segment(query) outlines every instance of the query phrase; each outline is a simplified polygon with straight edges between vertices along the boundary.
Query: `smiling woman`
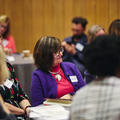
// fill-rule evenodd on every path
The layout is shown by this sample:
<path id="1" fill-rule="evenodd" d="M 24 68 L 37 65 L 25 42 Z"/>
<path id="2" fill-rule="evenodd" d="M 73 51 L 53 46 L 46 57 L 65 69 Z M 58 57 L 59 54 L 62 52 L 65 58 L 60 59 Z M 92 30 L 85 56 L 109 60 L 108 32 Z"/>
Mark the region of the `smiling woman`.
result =
<path id="1" fill-rule="evenodd" d="M 11 53 L 16 53 L 16 48 L 15 43 L 13 38 L 10 34 L 10 22 L 9 18 L 5 15 L 1 15 L 3 16 L 0 16 L 0 36 L 2 36 L 2 45 L 4 49 L 4 51 L 11 51 Z"/>
<path id="2" fill-rule="evenodd" d="M 31 86 L 32 105 L 35 106 L 42 104 L 45 100 L 47 98 L 59 98 L 70 99 L 66 96 L 68 96 L 74 95 L 76 91 L 80 88 L 85 85 L 85 83 L 79 71 L 74 64 L 67 62 L 62 62 L 62 58 L 63 48 L 61 48 L 61 43 L 59 39 L 55 37 L 47 36 L 43 37 L 41 37 L 37 42 L 35 46 L 33 55 L 34 57 L 35 64 L 37 67 L 37 69 L 33 72 Z"/>
<path id="3" fill-rule="evenodd" d="M 0 94 L 2 97 L 4 101 L 4 103 L 6 107 L 11 113 L 15 115 L 17 119 L 21 120 L 25 120 L 26 114 L 27 113 L 29 113 L 29 107 L 27 110 L 26 107 L 30 106 L 30 104 L 27 96 L 22 89 L 21 85 L 16 77 L 14 70 L 14 68 L 8 63 L 6 63 L 5 58 L 5 56 L 1 46 L 0 47 Z M 1 113 L 0 116 L 1 118 Z"/>

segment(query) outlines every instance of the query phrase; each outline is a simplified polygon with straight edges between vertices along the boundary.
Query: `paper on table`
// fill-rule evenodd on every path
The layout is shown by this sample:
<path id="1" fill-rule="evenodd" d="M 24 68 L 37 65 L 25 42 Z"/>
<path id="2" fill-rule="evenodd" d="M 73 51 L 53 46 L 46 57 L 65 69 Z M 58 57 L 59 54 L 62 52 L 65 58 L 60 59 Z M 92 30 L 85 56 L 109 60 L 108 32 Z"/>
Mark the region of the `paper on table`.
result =
<path id="1" fill-rule="evenodd" d="M 69 111 L 67 110 L 63 107 L 59 105 L 52 105 L 48 106 L 40 105 L 42 106 L 32 107 L 30 108 L 30 112 L 29 116 L 30 118 L 34 118 L 36 120 L 68 120 L 69 115 Z"/>
<path id="2" fill-rule="evenodd" d="M 15 58 L 12 56 L 6 56 L 6 59 L 10 62 L 15 61 Z"/>

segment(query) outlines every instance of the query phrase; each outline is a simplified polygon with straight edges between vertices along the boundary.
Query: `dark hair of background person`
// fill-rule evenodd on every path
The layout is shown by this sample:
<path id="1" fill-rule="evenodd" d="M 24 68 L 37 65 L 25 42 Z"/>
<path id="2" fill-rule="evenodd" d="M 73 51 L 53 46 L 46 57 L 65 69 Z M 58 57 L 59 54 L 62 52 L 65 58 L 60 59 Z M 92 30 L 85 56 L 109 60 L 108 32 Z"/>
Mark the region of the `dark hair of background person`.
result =
<path id="1" fill-rule="evenodd" d="M 88 22 L 85 18 L 79 17 L 74 17 L 72 21 L 72 23 L 77 24 L 81 24 L 84 29 L 88 23 Z"/>
<path id="2" fill-rule="evenodd" d="M 112 22 L 109 27 L 108 32 L 110 35 L 120 35 L 120 19 L 117 19 L 113 21 Z"/>
<path id="3" fill-rule="evenodd" d="M 53 62 L 53 53 L 56 53 L 61 47 L 61 43 L 59 39 L 55 37 L 47 36 L 43 37 L 41 37 L 37 42 L 34 49 L 33 54 L 35 64 L 37 67 L 38 68 L 42 69 L 44 71 L 49 71 L 51 69 Z"/>
<path id="4" fill-rule="evenodd" d="M 4 37 L 2 38 L 7 38 L 7 37 L 10 33 L 10 22 L 9 17 L 5 15 L 1 15 L 0 18 L 0 24 L 4 22 L 8 24 L 6 30 L 2 36 Z"/>
<path id="5" fill-rule="evenodd" d="M 113 76 L 116 75 L 116 72 L 119 68 L 120 70 L 120 54 L 119 56 L 120 52 L 120 37 L 116 36 L 112 35 L 114 36 L 108 35 L 102 35 L 104 36 L 100 36 L 96 37 L 94 41 L 93 41 L 89 44 L 87 46 L 84 50 L 84 60 L 85 66 L 89 73 L 91 73 L 93 75 L 97 75 L 99 77 Z"/>

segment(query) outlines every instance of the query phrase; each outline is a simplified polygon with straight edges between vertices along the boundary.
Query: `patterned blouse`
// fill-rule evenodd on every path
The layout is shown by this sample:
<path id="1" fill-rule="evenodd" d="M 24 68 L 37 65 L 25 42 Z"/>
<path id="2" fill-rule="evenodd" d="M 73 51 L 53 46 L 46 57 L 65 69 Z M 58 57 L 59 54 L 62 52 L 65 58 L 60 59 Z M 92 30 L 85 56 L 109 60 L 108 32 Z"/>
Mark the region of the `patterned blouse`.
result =
<path id="1" fill-rule="evenodd" d="M 28 99 L 28 97 L 24 92 L 22 89 L 21 85 L 16 77 L 14 70 L 14 68 L 8 63 L 7 62 L 8 69 L 9 67 L 10 75 L 9 79 L 12 83 L 13 82 L 12 86 L 13 87 L 9 88 L 4 85 L 1 85 L 0 88 L 0 93 L 2 96 L 5 102 L 9 103 L 15 106 L 20 108 L 20 107 L 19 103 L 24 99 Z M 18 115 L 20 116 L 16 116 L 18 120 L 24 120 L 24 115 Z"/>

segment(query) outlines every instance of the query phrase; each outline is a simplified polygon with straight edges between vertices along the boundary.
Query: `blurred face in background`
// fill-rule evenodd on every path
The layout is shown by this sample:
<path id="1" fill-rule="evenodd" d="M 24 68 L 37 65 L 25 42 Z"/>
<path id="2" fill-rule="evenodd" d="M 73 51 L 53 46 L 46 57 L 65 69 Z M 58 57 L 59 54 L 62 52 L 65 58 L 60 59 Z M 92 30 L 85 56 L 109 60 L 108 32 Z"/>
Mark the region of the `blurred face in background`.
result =
<path id="1" fill-rule="evenodd" d="M 74 24 L 73 22 L 72 27 L 72 29 L 73 35 L 80 36 L 82 35 L 80 34 L 83 34 L 85 30 L 82 26 L 81 24 Z"/>
<path id="2" fill-rule="evenodd" d="M 1 35 L 5 33 L 7 29 L 8 25 L 9 24 L 5 22 L 1 22 L 0 25 L 0 33 Z"/>
<path id="3" fill-rule="evenodd" d="M 98 36 L 105 35 L 105 31 L 103 29 L 99 30 L 96 34 L 96 36 Z"/>

